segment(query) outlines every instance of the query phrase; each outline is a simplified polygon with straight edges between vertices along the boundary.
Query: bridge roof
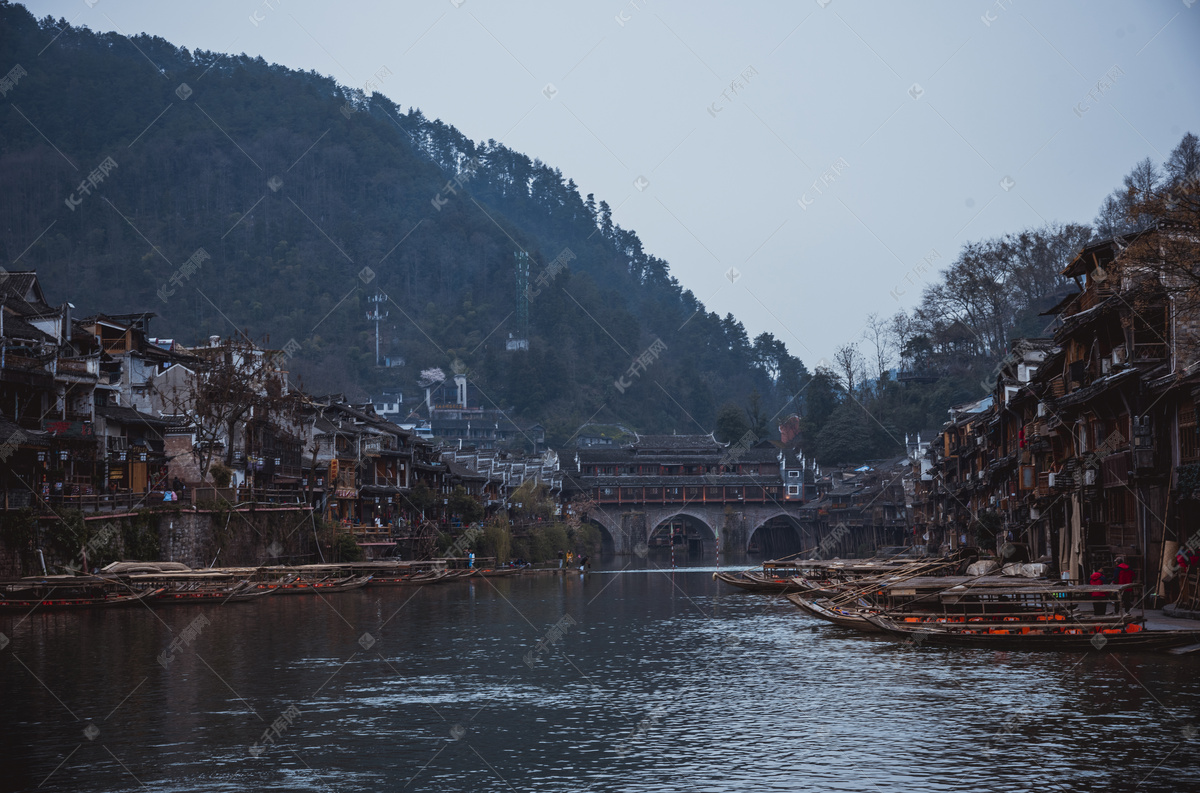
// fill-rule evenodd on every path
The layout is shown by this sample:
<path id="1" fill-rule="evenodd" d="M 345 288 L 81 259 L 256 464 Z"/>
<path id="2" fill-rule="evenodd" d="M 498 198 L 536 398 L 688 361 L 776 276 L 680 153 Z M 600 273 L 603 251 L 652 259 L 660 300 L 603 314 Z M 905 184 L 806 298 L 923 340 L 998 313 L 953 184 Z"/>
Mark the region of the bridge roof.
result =
<path id="1" fill-rule="evenodd" d="M 652 435 L 638 436 L 636 441 L 631 445 L 639 455 L 658 452 L 677 453 L 719 452 L 724 450 L 725 445 L 715 440 L 711 434 L 703 435 Z"/>
<path id="2" fill-rule="evenodd" d="M 580 476 L 575 479 L 584 487 L 606 486 L 627 487 L 698 486 L 777 486 L 782 484 L 782 480 L 776 475 L 757 476 L 753 475 L 734 475 L 706 476 L 702 475 L 682 476 L 629 475 L 627 476 Z"/>

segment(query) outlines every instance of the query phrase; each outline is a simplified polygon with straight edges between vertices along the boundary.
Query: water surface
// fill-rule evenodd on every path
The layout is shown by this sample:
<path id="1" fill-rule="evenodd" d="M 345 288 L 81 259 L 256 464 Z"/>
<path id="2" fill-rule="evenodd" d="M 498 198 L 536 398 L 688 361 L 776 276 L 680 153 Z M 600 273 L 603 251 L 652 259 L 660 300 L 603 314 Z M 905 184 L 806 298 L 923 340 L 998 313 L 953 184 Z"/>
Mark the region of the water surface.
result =
<path id="1" fill-rule="evenodd" d="M 455 582 L 429 587 L 374 588 L 327 596 L 272 597 L 244 604 L 47 613 L 1 618 L 0 676 L 5 718 L 0 723 L 0 789 L 78 791 L 404 790 L 633 791 L 974 791 L 1199 790 L 1200 658 L 1155 654 L 1036 654 L 907 646 L 816 622 L 779 597 L 737 591 L 711 579 L 711 570 L 656 570 L 654 557 L 633 569 Z"/>

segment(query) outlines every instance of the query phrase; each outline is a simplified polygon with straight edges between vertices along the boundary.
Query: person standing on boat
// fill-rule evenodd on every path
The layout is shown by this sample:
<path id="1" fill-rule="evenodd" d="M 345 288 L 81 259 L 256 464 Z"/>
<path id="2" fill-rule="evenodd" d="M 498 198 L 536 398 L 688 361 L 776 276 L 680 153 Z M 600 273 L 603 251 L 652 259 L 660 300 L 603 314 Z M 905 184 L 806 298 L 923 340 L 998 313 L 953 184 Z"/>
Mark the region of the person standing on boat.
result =
<path id="1" fill-rule="evenodd" d="M 1104 593 L 1099 591 L 1095 591 L 1091 593 L 1094 600 L 1094 612 L 1096 616 L 1105 616 L 1107 609 L 1107 603 L 1104 599 Z M 1095 586 L 1099 586 L 1104 584 L 1104 575 L 1102 571 L 1098 570 L 1093 572 L 1089 578 L 1089 583 Z"/>
<path id="2" fill-rule="evenodd" d="M 1134 572 L 1123 556 L 1116 559 L 1116 584 L 1121 585 L 1133 584 L 1134 579 Z M 1132 600 L 1132 590 L 1121 590 L 1120 597 L 1121 603 L 1123 610 L 1129 610 Z"/>
<path id="3" fill-rule="evenodd" d="M 468 556 L 469 568 L 474 568 L 475 554 L 472 550 L 468 550 Z"/>

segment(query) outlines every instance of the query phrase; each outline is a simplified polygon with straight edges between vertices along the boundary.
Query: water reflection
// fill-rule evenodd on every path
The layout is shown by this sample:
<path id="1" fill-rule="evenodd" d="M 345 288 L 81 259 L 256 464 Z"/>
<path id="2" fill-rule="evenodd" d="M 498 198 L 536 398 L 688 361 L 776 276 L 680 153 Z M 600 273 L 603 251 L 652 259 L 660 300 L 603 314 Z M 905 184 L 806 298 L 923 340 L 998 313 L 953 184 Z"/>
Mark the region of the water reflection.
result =
<path id="1" fill-rule="evenodd" d="M 320 598 L 294 597 L 223 606 L 51 613 L 0 621 L 11 642 L 0 654 L 6 719 L 0 725 L 3 788 L 61 791 L 155 790 L 697 790 L 1106 790 L 1132 788 L 1145 776 L 1145 789 L 1200 789 L 1194 742 L 1183 744 L 1200 708 L 1197 659 L 1164 655 L 1046 655 L 911 647 L 813 622 L 782 599 L 730 590 L 710 578 L 716 559 L 693 559 L 709 568 L 669 571 L 654 554 L 607 562 L 605 571 L 456 582 L 425 588 L 372 588 Z M 166 666 L 157 657 L 199 613 L 211 623 Z"/>

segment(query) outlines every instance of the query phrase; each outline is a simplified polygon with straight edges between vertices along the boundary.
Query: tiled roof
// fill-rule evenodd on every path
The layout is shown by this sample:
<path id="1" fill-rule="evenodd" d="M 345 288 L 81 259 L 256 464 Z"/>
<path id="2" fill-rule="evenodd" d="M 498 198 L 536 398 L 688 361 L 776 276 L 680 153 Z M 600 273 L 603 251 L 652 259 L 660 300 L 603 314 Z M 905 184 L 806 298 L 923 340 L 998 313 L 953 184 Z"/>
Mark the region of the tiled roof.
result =
<path id="1" fill-rule="evenodd" d="M 164 426 L 171 423 L 164 419 L 147 414 L 130 407 L 114 405 L 96 406 L 95 411 L 97 415 L 109 420 L 124 424 L 143 424 L 159 426 Z"/>
<path id="2" fill-rule="evenodd" d="M 710 435 L 651 435 L 639 436 L 632 446 L 642 454 L 658 450 L 676 452 L 718 451 L 725 448 Z"/>

